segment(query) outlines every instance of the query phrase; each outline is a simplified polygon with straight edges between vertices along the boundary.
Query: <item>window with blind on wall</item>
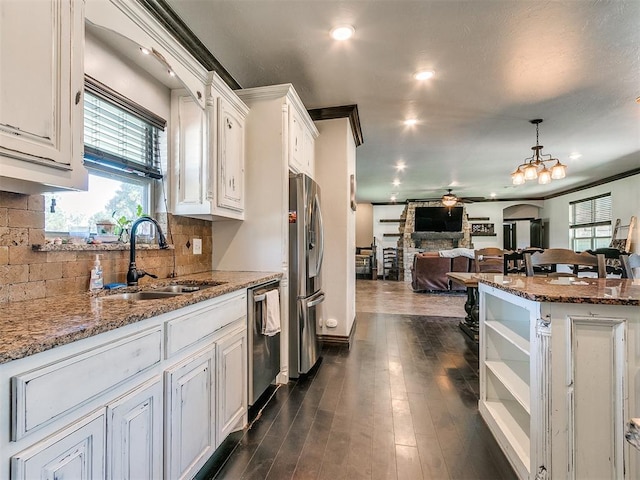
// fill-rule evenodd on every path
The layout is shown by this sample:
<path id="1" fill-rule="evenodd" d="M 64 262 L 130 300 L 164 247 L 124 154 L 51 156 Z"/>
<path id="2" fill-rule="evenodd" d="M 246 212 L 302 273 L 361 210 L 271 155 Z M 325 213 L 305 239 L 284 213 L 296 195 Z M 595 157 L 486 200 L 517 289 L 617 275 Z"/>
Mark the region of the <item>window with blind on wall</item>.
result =
<path id="1" fill-rule="evenodd" d="M 95 233 L 97 221 L 124 217 L 135 220 L 140 207 L 144 213 L 153 212 L 151 201 L 154 186 L 162 177 L 160 165 L 161 149 L 164 144 L 165 120 L 133 102 L 87 75 L 85 79 L 84 106 L 84 164 L 89 173 L 89 188 L 87 192 L 57 192 L 46 195 L 45 228 L 46 232 L 69 232 L 79 227 Z"/>
<path id="2" fill-rule="evenodd" d="M 609 247 L 612 236 L 612 208 L 611 193 L 605 194 L 576 201 L 570 203 L 570 238 L 573 251 L 581 251 L 605 247 Z"/>

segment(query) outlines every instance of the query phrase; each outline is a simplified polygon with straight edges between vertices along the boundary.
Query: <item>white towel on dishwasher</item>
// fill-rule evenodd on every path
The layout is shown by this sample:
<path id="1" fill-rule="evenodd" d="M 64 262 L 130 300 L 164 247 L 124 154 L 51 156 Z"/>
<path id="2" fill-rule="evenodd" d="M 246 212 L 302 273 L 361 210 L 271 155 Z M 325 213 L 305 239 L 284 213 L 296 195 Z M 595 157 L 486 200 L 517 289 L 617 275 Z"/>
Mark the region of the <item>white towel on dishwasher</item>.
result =
<path id="1" fill-rule="evenodd" d="M 278 289 L 273 289 L 266 292 L 265 304 L 263 307 L 263 311 L 262 334 L 268 336 L 273 336 L 281 331 L 280 314 L 280 306 L 279 293 Z"/>

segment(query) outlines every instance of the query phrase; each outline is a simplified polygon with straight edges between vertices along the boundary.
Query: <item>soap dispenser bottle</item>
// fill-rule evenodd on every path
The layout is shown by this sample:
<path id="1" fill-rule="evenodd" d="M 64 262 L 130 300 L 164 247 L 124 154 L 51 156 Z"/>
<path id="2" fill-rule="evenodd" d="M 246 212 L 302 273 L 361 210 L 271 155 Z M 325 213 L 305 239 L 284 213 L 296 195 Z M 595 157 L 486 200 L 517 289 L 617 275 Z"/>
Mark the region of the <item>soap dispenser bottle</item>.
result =
<path id="1" fill-rule="evenodd" d="M 103 276 L 103 272 L 100 261 L 99 256 L 100 255 L 96 255 L 93 268 L 91 270 L 89 290 L 92 291 L 97 291 L 102 289 L 104 285 Z"/>

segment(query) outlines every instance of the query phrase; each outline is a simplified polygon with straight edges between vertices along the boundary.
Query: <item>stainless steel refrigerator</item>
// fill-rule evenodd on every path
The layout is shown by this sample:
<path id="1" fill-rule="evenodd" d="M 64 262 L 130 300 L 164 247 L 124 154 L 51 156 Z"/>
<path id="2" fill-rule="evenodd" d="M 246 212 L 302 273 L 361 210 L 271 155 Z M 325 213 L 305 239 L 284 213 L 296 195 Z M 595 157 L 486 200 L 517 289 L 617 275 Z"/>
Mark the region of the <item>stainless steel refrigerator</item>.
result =
<path id="1" fill-rule="evenodd" d="M 316 329 L 322 319 L 322 304 L 324 297 L 321 278 L 324 246 L 323 241 L 323 225 L 320 207 L 320 188 L 311 178 L 303 174 L 290 174 L 289 183 L 289 319 L 289 376 L 296 379 L 300 374 L 306 374 L 318 361 L 320 351 L 316 333 Z"/>

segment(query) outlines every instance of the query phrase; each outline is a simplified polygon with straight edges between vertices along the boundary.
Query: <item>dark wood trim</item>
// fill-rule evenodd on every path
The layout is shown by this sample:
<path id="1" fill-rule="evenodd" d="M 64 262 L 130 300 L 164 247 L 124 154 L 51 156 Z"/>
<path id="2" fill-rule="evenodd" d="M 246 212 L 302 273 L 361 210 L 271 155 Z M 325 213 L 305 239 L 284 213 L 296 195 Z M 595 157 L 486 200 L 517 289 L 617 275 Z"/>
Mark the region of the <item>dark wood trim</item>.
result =
<path id="1" fill-rule="evenodd" d="M 401 223 L 406 222 L 406 219 L 405 219 L 399 218 L 401 219 L 380 219 L 379 222 L 382 223 Z"/>
<path id="2" fill-rule="evenodd" d="M 399 237 L 403 235 L 399 233 L 383 233 L 383 237 Z"/>
<path id="3" fill-rule="evenodd" d="M 350 331 L 349 336 L 332 335 L 328 335 L 324 334 L 318 336 L 323 345 L 340 346 L 347 345 L 349 349 L 353 343 L 353 341 L 355 334 L 357 321 L 357 317 L 355 317 Z"/>
<path id="4" fill-rule="evenodd" d="M 158 20 L 189 52 L 193 57 L 209 71 L 214 71 L 233 89 L 238 89 L 242 88 L 241 86 L 182 20 L 168 4 L 165 0 L 138 0 L 138 2 Z"/>
<path id="5" fill-rule="evenodd" d="M 468 217 L 468 221 L 486 221 L 490 220 L 490 217 Z"/>
<path id="6" fill-rule="evenodd" d="M 497 236 L 497 234 L 495 233 L 473 233 L 469 234 L 473 237 L 474 236 Z"/>
<path id="7" fill-rule="evenodd" d="M 314 121 L 335 119 L 340 118 L 348 118 L 352 129 L 352 132 L 356 146 L 357 147 L 363 144 L 363 138 L 357 105 L 349 105 L 329 107 L 308 110 L 309 115 Z"/>
<path id="8" fill-rule="evenodd" d="M 632 176 L 640 174 L 640 168 L 636 168 L 631 170 L 607 177 L 579 186 L 560 192 L 543 197 L 543 200 L 546 200 L 573 193 L 619 180 Z"/>

